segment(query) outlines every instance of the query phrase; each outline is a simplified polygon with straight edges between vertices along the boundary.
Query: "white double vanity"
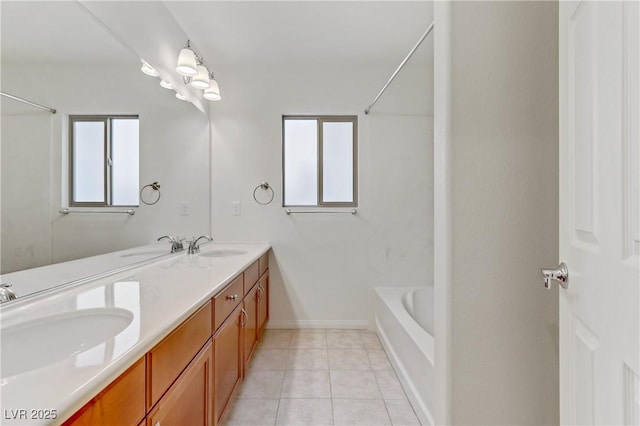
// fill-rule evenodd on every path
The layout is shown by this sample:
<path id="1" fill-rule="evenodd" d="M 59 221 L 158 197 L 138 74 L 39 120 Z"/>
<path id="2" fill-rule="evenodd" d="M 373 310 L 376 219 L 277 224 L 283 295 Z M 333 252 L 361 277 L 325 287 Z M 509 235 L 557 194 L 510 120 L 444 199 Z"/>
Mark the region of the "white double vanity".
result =
<path id="1" fill-rule="evenodd" d="M 0 305 L 2 425 L 62 424 L 113 424 L 150 425 L 198 421 L 212 426 L 222 420 L 268 318 L 268 253 L 271 245 L 263 243 L 207 243 L 195 255 L 185 251 L 170 254 L 168 244 L 157 244 L 4 275 L 1 283 L 10 283 L 18 298 Z"/>

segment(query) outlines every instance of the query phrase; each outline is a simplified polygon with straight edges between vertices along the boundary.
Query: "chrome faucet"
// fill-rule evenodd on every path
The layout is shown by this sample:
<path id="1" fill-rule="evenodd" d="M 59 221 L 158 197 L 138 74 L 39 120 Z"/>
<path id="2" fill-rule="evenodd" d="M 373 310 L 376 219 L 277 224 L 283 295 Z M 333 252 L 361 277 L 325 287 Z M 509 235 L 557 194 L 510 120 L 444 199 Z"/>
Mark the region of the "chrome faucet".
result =
<path id="1" fill-rule="evenodd" d="M 194 254 L 199 252 L 200 250 L 199 243 L 198 245 L 199 240 L 204 239 L 208 240 L 209 241 L 214 241 L 211 237 L 206 235 L 202 235 L 196 239 L 195 236 L 193 240 L 189 242 L 188 253 L 190 254 Z"/>
<path id="2" fill-rule="evenodd" d="M 162 241 L 160 240 L 167 239 L 171 244 L 171 253 L 175 253 L 183 250 L 184 248 L 183 243 L 184 239 L 174 237 L 167 235 L 161 237 L 156 241 Z"/>
<path id="3" fill-rule="evenodd" d="M 9 288 L 13 285 L 9 284 L 3 284 L 1 285 L 0 286 L 0 303 L 3 303 L 11 300 L 15 300 L 17 297 L 14 291 Z"/>

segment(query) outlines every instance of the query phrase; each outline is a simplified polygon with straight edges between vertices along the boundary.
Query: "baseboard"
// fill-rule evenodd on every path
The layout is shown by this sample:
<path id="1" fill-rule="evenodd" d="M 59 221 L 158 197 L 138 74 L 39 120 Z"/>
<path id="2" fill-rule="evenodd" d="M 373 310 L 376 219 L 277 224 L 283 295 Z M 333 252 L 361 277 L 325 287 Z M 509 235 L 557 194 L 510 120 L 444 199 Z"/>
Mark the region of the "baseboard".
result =
<path id="1" fill-rule="evenodd" d="M 270 329 L 353 329 L 366 330 L 373 329 L 368 321 L 354 321 L 332 320 L 276 320 L 270 319 L 267 328 Z"/>

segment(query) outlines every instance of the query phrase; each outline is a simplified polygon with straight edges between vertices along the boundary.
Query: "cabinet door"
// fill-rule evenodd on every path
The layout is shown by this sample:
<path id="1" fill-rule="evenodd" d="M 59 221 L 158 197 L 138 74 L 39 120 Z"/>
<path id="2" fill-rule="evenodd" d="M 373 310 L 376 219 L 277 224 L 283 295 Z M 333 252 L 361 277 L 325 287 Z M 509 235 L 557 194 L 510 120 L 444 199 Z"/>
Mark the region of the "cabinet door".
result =
<path id="1" fill-rule="evenodd" d="M 120 376 L 96 397 L 64 423 L 64 426 L 77 426 L 124 425 L 135 425 L 144 417 L 145 411 L 144 399 L 145 391 L 145 361 L 143 357 Z"/>
<path id="2" fill-rule="evenodd" d="M 245 373 L 250 359 L 256 346 L 258 338 L 258 305 L 259 301 L 258 296 L 258 285 L 254 285 L 245 298 L 244 305 L 245 315 L 243 325 L 243 339 L 244 343 L 243 358 L 243 377 L 245 377 Z"/>
<path id="3" fill-rule="evenodd" d="M 179 326 L 168 336 L 147 353 L 147 378 L 148 384 L 147 409 L 151 408 L 159 399 L 199 351 L 202 346 L 210 339 L 212 332 L 211 327 L 212 303 L 208 302 Z"/>
<path id="4" fill-rule="evenodd" d="M 147 416 L 147 426 L 212 426 L 211 394 L 212 388 L 212 344 L 210 340 L 191 362 L 186 369 L 171 386 L 167 392 Z"/>
<path id="5" fill-rule="evenodd" d="M 258 333 L 261 334 L 264 330 L 269 318 L 269 274 L 268 269 L 260 278 L 259 282 L 258 301 Z"/>
<path id="6" fill-rule="evenodd" d="M 217 424 L 220 420 L 241 378 L 241 337 L 242 305 L 239 305 L 221 326 L 215 335 L 213 340 L 214 348 L 214 413 Z"/>

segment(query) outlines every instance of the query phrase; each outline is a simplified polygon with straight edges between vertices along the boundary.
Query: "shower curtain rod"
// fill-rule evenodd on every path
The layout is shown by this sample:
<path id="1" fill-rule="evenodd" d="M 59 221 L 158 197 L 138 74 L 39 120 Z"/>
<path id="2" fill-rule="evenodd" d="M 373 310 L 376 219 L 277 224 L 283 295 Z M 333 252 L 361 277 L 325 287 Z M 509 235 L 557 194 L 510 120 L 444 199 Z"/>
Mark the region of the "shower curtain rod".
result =
<path id="1" fill-rule="evenodd" d="M 41 105 L 13 95 L 4 92 L 0 92 L 0 95 L 20 102 L 33 106 L 40 109 L 48 111 L 54 114 L 57 112 L 56 109 Z"/>
<path id="2" fill-rule="evenodd" d="M 370 110 L 394 79 L 399 72 L 421 44 L 426 38 L 430 34 L 434 27 L 434 22 L 432 21 L 430 25 L 417 42 L 408 54 L 397 68 L 377 95 L 374 99 L 365 110 L 365 114 L 369 114 Z"/>

